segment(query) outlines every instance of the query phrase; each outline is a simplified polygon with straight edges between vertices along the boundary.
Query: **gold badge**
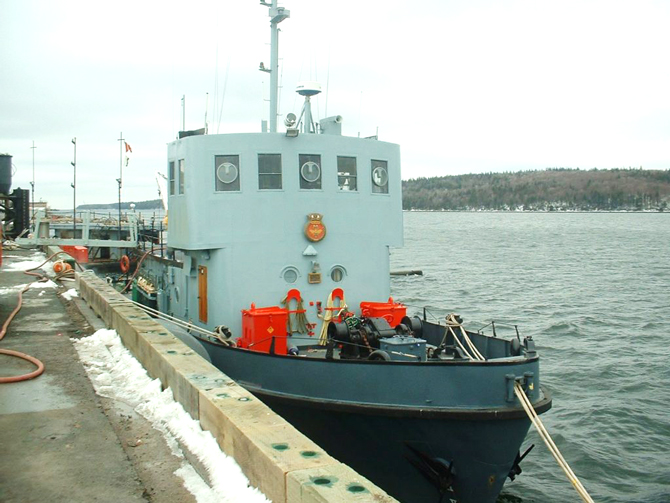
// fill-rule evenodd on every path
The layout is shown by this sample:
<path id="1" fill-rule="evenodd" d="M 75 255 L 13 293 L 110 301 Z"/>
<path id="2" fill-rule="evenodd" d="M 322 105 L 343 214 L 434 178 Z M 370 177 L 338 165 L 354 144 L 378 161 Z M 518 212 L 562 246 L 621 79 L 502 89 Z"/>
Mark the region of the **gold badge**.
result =
<path id="1" fill-rule="evenodd" d="M 317 242 L 321 240 L 325 237 L 326 233 L 326 228 L 322 220 L 322 215 L 317 213 L 312 213 L 307 216 L 308 222 L 305 227 L 304 231 L 305 235 L 309 240 L 313 242 Z"/>

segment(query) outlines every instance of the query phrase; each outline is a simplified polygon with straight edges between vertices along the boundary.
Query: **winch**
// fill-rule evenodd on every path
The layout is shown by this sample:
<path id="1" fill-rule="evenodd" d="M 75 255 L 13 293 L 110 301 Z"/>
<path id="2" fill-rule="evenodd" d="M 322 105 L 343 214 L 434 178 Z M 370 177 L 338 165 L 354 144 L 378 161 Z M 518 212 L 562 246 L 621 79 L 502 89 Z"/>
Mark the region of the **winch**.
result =
<path id="1" fill-rule="evenodd" d="M 339 322 L 331 322 L 328 327 L 328 338 L 326 358 L 332 359 L 334 350 L 337 345 L 341 346 L 340 359 L 363 359 L 393 361 L 426 361 L 426 341 L 421 338 L 421 320 L 417 317 L 404 317 L 396 327 L 391 327 L 385 317 L 357 317 L 352 315 Z"/>

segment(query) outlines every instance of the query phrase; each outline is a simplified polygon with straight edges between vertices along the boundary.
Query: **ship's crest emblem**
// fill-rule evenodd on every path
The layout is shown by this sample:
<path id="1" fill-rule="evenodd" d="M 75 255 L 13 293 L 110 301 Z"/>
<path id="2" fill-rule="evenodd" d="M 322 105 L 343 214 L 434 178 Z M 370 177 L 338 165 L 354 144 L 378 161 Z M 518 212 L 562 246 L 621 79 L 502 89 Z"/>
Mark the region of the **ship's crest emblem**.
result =
<path id="1" fill-rule="evenodd" d="M 326 234 L 326 229 L 325 225 L 322 220 L 322 215 L 317 213 L 311 213 L 307 215 L 308 221 L 304 228 L 304 232 L 307 239 L 313 242 L 317 242 L 322 240 Z"/>

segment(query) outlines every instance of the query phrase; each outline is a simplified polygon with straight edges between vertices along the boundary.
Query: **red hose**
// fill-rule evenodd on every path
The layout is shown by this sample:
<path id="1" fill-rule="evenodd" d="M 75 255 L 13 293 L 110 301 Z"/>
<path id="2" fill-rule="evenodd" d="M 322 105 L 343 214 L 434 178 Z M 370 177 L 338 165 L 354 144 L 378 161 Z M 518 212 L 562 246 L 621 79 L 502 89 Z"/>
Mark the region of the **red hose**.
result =
<path id="1" fill-rule="evenodd" d="M 0 354 L 4 354 L 24 359 L 36 365 L 37 369 L 30 373 L 18 376 L 0 377 L 0 384 L 18 382 L 34 378 L 42 374 L 45 368 L 43 363 L 39 360 L 27 354 L 11 350 L 0 349 Z"/>
<path id="2" fill-rule="evenodd" d="M 11 350 L 0 349 L 0 354 L 4 354 L 24 359 L 31 362 L 37 366 L 37 370 L 27 374 L 16 376 L 4 377 L 0 377 L 0 384 L 7 383 L 18 382 L 34 378 L 42 374 L 44 370 L 44 364 L 36 358 L 20 352 Z M 19 292 L 19 300 L 17 306 L 10 314 L 3 325 L 0 331 L 0 340 L 3 339 L 11 322 L 22 307 L 22 299 L 23 293 L 30 287 L 30 283 L 24 289 Z M 35 273 L 29 273 L 25 271 L 27 274 L 36 275 Z"/>
<path id="3" fill-rule="evenodd" d="M 39 360 L 33 357 L 21 352 L 10 350 L 0 349 L 0 353 L 24 359 L 36 365 L 37 369 L 30 373 L 18 376 L 0 377 L 0 383 L 7 383 L 18 382 L 34 378 L 42 374 L 45 368 L 43 363 Z M 2 340 L 6 334 L 9 326 L 16 315 L 20 310 L 22 306 L 22 301 L 23 293 L 30 288 L 30 283 L 19 292 L 19 300 L 16 308 L 10 314 L 4 323 L 0 332 L 0 340 Z M 43 263 L 36 267 L 24 271 L 25 274 L 41 278 L 37 281 L 47 281 L 48 278 L 38 273 L 31 272 L 41 267 L 55 256 L 66 252 L 57 252 L 48 257 Z"/>

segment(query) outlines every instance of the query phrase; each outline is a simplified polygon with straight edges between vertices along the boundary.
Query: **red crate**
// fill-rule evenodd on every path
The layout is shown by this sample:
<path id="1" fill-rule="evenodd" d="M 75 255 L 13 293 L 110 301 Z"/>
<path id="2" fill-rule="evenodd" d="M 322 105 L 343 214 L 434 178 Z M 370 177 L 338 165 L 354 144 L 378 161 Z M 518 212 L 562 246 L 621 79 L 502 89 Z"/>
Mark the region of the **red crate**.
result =
<path id="1" fill-rule="evenodd" d="M 384 303 L 376 302 L 360 302 L 361 314 L 364 317 L 382 317 L 388 322 L 391 327 L 396 327 L 406 315 L 406 306 L 400 303 L 395 303 L 390 296 L 388 302 Z"/>
<path id="2" fill-rule="evenodd" d="M 74 258 L 77 262 L 82 263 L 88 263 L 88 248 L 84 246 L 72 246 L 64 245 L 60 248 Z"/>
<path id="3" fill-rule="evenodd" d="M 238 346 L 255 351 L 269 353 L 272 339 L 274 336 L 275 353 L 284 355 L 287 354 L 287 334 L 288 310 L 277 306 L 260 308 L 256 308 L 253 303 L 250 310 L 242 310 L 242 337 L 238 339 Z"/>

